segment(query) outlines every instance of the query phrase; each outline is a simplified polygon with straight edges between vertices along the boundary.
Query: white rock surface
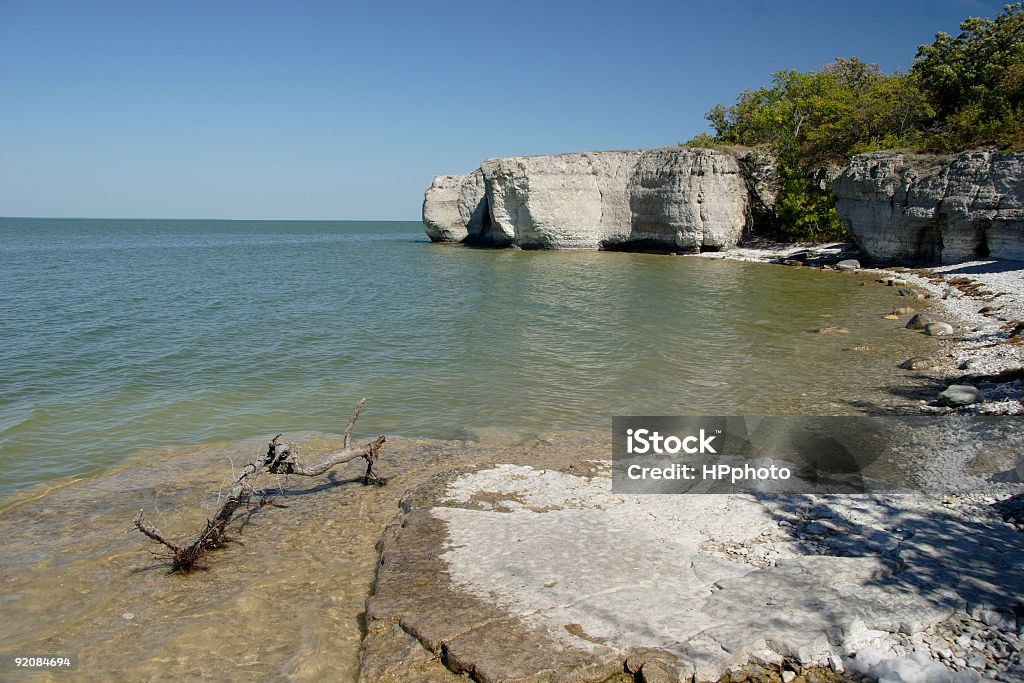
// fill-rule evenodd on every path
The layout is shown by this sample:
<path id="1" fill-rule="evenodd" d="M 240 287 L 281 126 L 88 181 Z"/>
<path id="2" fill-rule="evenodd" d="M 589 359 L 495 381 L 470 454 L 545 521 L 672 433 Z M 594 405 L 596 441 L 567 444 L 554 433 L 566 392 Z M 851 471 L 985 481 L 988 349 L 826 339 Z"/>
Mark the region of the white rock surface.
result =
<path id="1" fill-rule="evenodd" d="M 883 262 L 920 263 L 953 263 L 979 257 L 1024 260 L 1024 154 L 973 151 L 960 154 L 953 158 L 883 152 L 856 156 L 833 185 L 837 210 L 863 250 L 874 259 Z"/>
<path id="2" fill-rule="evenodd" d="M 448 503 L 430 510 L 447 528 L 448 546 L 441 556 L 453 587 L 510 613 L 567 648 L 630 651 L 649 647 L 671 654 L 700 681 L 716 680 L 725 672 L 751 661 L 770 661 L 772 653 L 805 666 L 837 666 L 838 659 L 873 647 L 888 654 L 875 660 L 863 656 L 851 663 L 864 671 L 950 674 L 948 678 L 908 678 L 904 680 L 957 680 L 945 666 L 931 660 L 883 665 L 885 659 L 907 654 L 908 637 L 944 623 L 963 602 L 1006 607 L 1024 587 L 1024 576 L 1010 569 L 1024 551 L 1022 536 L 1009 526 L 960 518 L 929 496 L 772 496 L 720 495 L 635 496 L 613 493 L 605 475 L 591 478 L 518 466 L 502 465 L 461 476 L 448 486 Z"/>
<path id="3" fill-rule="evenodd" d="M 513 157 L 488 160 L 481 166 L 486 185 L 492 228 L 492 235 L 482 235 L 482 242 L 500 246 L 512 245 L 529 248 L 598 248 L 605 239 L 622 239 L 628 234 L 630 219 L 628 185 L 640 158 L 641 152 L 598 152 L 592 153 L 529 157 Z"/>
<path id="4" fill-rule="evenodd" d="M 736 244 L 750 224 L 750 199 L 746 180 L 735 157 L 711 150 L 681 148 L 644 151 L 617 151 L 490 159 L 471 175 L 437 177 L 425 194 L 423 213 L 426 232 L 435 241 L 466 241 L 493 246 L 514 246 L 522 248 L 610 248 L 633 247 L 692 252 L 726 249 Z M 482 201 L 475 201 L 482 183 Z M 474 207 L 476 214 L 461 207 Z"/>
<path id="5" fill-rule="evenodd" d="M 733 156 L 707 150 L 655 150 L 641 155 L 628 187 L 631 227 L 625 241 L 644 242 L 691 252 L 728 249 L 738 243 L 750 221 L 748 189 L 737 161 Z"/>
<path id="6" fill-rule="evenodd" d="M 954 672 L 920 652 L 917 652 L 899 657 L 886 657 L 885 654 L 873 648 L 867 648 L 853 660 L 847 660 L 854 671 L 884 683 L 973 683 L 981 679 L 975 672 Z"/>
<path id="7" fill-rule="evenodd" d="M 470 230 L 481 231 L 488 205 L 484 201 L 484 183 L 482 173 L 479 169 L 469 174 L 436 176 L 425 194 L 422 217 L 426 232 L 433 242 L 463 242 L 469 234 Z"/>

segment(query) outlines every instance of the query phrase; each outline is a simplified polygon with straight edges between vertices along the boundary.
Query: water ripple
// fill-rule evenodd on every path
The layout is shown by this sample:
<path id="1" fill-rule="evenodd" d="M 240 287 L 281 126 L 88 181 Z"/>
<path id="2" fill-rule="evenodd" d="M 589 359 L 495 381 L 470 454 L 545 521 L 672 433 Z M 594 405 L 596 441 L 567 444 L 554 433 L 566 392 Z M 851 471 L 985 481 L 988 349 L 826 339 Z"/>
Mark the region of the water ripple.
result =
<path id="1" fill-rule="evenodd" d="M 605 427 L 614 414 L 812 413 L 835 400 L 835 387 L 866 392 L 909 342 L 877 318 L 887 292 L 859 286 L 855 278 L 737 263 L 623 253 L 490 251 L 438 247 L 422 242 L 418 223 L 0 220 L 0 250 L 6 260 L 0 300 L 0 493 L 46 478 L 94 471 L 143 446 L 260 436 L 283 430 L 341 431 L 355 398 L 366 395 L 371 402 L 359 427 L 366 430 L 444 439 Z M 825 323 L 853 328 L 850 338 L 821 337 L 804 332 Z M 850 354 L 849 346 L 871 342 L 879 354 Z"/>

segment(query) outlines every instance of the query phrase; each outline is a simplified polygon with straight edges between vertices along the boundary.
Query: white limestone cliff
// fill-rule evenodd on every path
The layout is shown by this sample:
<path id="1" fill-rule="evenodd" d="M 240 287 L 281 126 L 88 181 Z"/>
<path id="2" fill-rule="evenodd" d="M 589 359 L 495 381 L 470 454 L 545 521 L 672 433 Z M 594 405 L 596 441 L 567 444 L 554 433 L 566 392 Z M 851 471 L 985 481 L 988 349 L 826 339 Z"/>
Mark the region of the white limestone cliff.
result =
<path id="1" fill-rule="evenodd" d="M 462 175 L 445 175 L 435 177 L 430 187 L 426 190 L 422 213 L 422 219 L 427 233 L 431 240 L 437 242 L 459 242 L 465 240 L 470 229 L 480 230 L 486 205 L 483 201 L 484 185 L 482 174 L 479 169 L 471 173 Z"/>
<path id="2" fill-rule="evenodd" d="M 1024 154 L 971 151 L 948 157 L 882 152 L 856 156 L 833 185 L 839 214 L 869 257 L 880 262 L 919 263 L 950 263 L 982 257 L 1024 261 Z"/>
<path id="3" fill-rule="evenodd" d="M 643 151 L 613 151 L 489 159 L 469 175 L 437 176 L 425 194 L 422 219 L 431 241 L 533 249 L 611 249 L 689 252 L 730 249 L 752 228 L 772 226 L 779 179 L 775 159 L 762 150 L 738 156 L 709 149 L 674 148 Z M 844 170 L 822 168 L 815 176 L 825 188 L 831 183 L 838 212 L 867 256 L 878 263 L 951 263 L 981 257 L 1024 260 L 1024 154 L 972 151 L 950 157 L 884 152 L 855 156 Z"/>
<path id="4" fill-rule="evenodd" d="M 425 194 L 423 213 L 427 233 L 432 240 L 524 248 L 587 249 L 647 248 L 674 251 L 723 250 L 736 244 L 750 224 L 750 198 L 738 161 L 730 155 L 711 150 L 682 148 L 645 151 L 617 151 L 490 159 L 468 176 L 438 176 Z"/>

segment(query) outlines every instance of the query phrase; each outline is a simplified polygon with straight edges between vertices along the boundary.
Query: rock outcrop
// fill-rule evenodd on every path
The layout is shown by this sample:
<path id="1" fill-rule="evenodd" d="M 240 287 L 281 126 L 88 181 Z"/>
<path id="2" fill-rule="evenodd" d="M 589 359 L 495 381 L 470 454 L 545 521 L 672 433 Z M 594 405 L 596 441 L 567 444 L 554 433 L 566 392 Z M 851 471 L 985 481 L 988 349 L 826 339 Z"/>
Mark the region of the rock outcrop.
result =
<path id="1" fill-rule="evenodd" d="M 863 250 L 875 261 L 907 263 L 951 263 L 981 257 L 1024 260 L 1024 154 L 975 151 L 962 153 L 953 158 L 884 152 L 856 156 L 833 185 L 839 213 Z"/>
<path id="2" fill-rule="evenodd" d="M 829 670 L 827 681 L 846 668 L 866 669 L 875 660 L 899 658 L 912 649 L 929 675 L 914 680 L 962 680 L 941 663 L 975 652 L 981 669 L 1002 670 L 1000 680 L 1020 680 L 1020 659 L 980 655 L 969 643 L 993 642 L 996 634 L 970 619 L 963 606 L 988 623 L 1003 623 L 1000 631 L 1017 644 L 1014 608 L 1024 584 L 1024 574 L 1014 569 L 1024 549 L 1024 536 L 997 518 L 971 518 L 930 496 L 866 496 L 640 495 L 613 492 L 606 463 L 588 462 L 563 471 L 511 465 L 462 468 L 441 474 L 409 493 L 383 537 L 374 594 L 367 602 L 360 682 L 454 683 L 468 676 L 477 681 L 645 681 L 792 680 L 794 670 L 815 681 L 814 666 Z M 964 623 L 960 642 L 948 625 Z"/>
<path id="3" fill-rule="evenodd" d="M 438 176 L 424 194 L 423 221 L 430 240 L 498 247 L 608 249 L 694 252 L 729 249 L 751 229 L 770 231 L 775 225 L 779 174 L 775 158 L 759 149 L 738 155 L 696 147 L 644 151 L 614 151 L 489 159 L 471 174 Z M 984 257 L 1024 261 L 1024 154 L 974 151 L 951 157 L 884 152 L 855 156 L 847 168 L 823 167 L 814 176 L 821 188 L 832 186 L 838 211 L 863 251 L 875 262 L 915 264 L 950 263 Z"/>
<path id="4" fill-rule="evenodd" d="M 464 175 L 445 175 L 435 177 L 430 187 L 426 190 L 422 214 L 422 219 L 427 233 L 431 240 L 437 242 L 456 242 L 465 241 L 471 229 L 479 233 L 482 229 L 487 206 L 484 200 L 484 184 L 482 172 L 478 170 Z"/>
<path id="5" fill-rule="evenodd" d="M 680 149 L 582 153 L 544 156 L 499 158 L 485 161 L 480 169 L 464 176 L 438 176 L 424 195 L 423 218 L 427 233 L 433 241 L 470 243 L 489 246 L 530 248 L 645 249 L 692 252 L 724 249 L 736 244 L 751 223 L 751 204 L 747 184 L 736 157 L 709 149 Z"/>

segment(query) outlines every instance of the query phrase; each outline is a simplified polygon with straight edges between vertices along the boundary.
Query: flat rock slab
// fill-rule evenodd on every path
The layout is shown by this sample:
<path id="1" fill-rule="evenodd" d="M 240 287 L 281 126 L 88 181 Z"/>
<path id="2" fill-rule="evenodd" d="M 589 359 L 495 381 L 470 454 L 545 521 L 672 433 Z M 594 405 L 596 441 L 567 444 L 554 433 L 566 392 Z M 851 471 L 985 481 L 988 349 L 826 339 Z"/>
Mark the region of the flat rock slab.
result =
<path id="1" fill-rule="evenodd" d="M 367 602 L 367 632 L 362 651 L 362 681 L 450 681 L 467 675 L 478 681 L 609 681 L 650 678 L 711 681 L 739 668 L 828 667 L 866 647 L 885 650 L 904 636 L 928 629 L 968 605 L 986 605 L 997 610 L 1013 607 L 1024 588 L 1024 574 L 1017 569 L 1024 554 L 1024 535 L 997 519 L 975 519 L 926 496 L 625 495 L 613 493 L 606 464 L 560 472 L 506 464 L 442 474 L 410 493 L 384 536 L 375 593 Z"/>

